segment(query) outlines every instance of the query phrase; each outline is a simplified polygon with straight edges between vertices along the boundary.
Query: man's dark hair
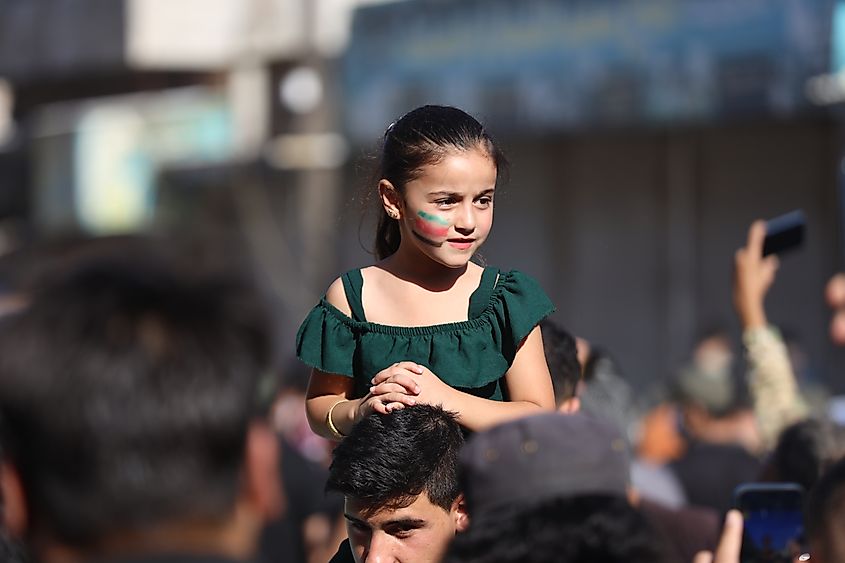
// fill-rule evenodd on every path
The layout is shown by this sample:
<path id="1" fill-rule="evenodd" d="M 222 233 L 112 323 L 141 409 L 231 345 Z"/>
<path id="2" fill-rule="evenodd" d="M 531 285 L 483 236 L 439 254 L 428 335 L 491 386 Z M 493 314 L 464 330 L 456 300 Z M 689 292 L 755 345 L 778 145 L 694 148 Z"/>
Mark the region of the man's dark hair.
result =
<path id="1" fill-rule="evenodd" d="M 581 366 L 578 360 L 575 338 L 567 331 L 550 319 L 546 318 L 540 324 L 544 347 L 546 361 L 551 375 L 553 385 L 556 405 L 560 405 L 564 401 L 575 397 L 578 383 L 581 377 Z"/>
<path id="2" fill-rule="evenodd" d="M 249 421 L 256 414 L 259 382 L 271 364 L 271 336 L 258 295 L 244 278 L 226 271 L 199 273 L 194 262 L 145 239 L 131 239 L 67 264 L 32 292 L 29 306 L 5 322 L 0 330 L 0 405 L 5 453 L 22 476 L 33 532 L 70 546 L 88 548 L 111 533 L 141 530 L 151 525 L 193 518 L 225 519 L 234 507 Z"/>
<path id="3" fill-rule="evenodd" d="M 463 434 L 454 414 L 435 406 L 419 404 L 383 415 L 376 413 L 365 418 L 355 425 L 350 434 L 334 450 L 327 487 L 327 491 L 336 491 L 363 504 L 370 511 L 401 508 L 410 504 L 424 491 L 431 503 L 448 511 L 460 493 L 457 475 L 458 456 L 464 441 Z"/>
<path id="4" fill-rule="evenodd" d="M 509 506 L 498 511 L 480 516 L 472 514 L 468 530 L 456 536 L 443 563 L 514 563 L 526 561 L 537 563 L 656 563 L 666 559 L 653 531 L 644 517 L 621 496 L 603 495 L 584 495 L 550 499 L 531 507 Z"/>

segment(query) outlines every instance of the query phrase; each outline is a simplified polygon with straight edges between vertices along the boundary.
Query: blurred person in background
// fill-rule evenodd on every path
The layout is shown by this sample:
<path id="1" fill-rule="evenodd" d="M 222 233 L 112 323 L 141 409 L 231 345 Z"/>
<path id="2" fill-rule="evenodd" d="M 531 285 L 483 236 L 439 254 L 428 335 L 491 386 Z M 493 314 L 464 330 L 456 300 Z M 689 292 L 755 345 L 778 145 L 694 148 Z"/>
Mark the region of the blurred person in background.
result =
<path id="1" fill-rule="evenodd" d="M 297 359 L 293 358 L 286 363 L 281 375 L 279 390 L 271 412 L 274 429 L 278 432 L 288 445 L 293 448 L 304 458 L 327 469 L 331 461 L 331 452 L 335 443 L 315 434 L 308 423 L 305 401 L 310 373 L 310 369 Z"/>
<path id="2" fill-rule="evenodd" d="M 743 387 L 741 378 L 734 370 L 715 373 L 703 371 L 699 366 L 691 365 L 682 371 L 675 382 L 674 395 L 681 409 L 686 447 L 678 458 L 670 462 L 669 466 L 681 484 L 688 502 L 693 505 L 711 507 L 722 513 L 732 507 L 734 487 L 741 483 L 754 480 L 760 471 L 761 464 L 756 454 L 759 441 L 753 412 L 747 392 Z"/>
<path id="3" fill-rule="evenodd" d="M 793 482 L 802 485 L 805 491 L 810 491 L 821 476 L 837 461 L 845 455 L 845 429 L 828 420 L 816 419 L 808 419 L 793 424 L 784 429 L 779 437 L 776 447 L 767 460 L 765 464 L 759 480 L 774 482 Z"/>
<path id="4" fill-rule="evenodd" d="M 345 501 L 344 513 L 347 523 L 348 539 L 342 543 L 332 562 L 388 562 L 419 563 L 440 561 L 450 541 L 466 529 L 468 522 L 464 499 L 459 487 L 457 473 L 458 455 L 464 443 L 464 437 L 455 415 L 435 406 L 415 405 L 386 414 L 373 413 L 354 426 L 349 436 L 334 449 L 327 490 L 342 493 Z"/>
<path id="5" fill-rule="evenodd" d="M 556 410 L 563 413 L 579 412 L 580 408 L 580 402 L 579 395 L 582 390 L 582 368 L 578 356 L 576 338 L 548 317 L 540 322 L 546 360 L 552 380 Z"/>
<path id="6" fill-rule="evenodd" d="M 475 118 L 454 107 L 428 105 L 410 111 L 388 127 L 383 138 L 378 184 L 379 221 L 376 238 L 377 264 L 347 272 L 333 282 L 318 305 L 309 314 L 297 334 L 297 355 L 313 369 L 307 398 L 308 417 L 315 432 L 338 441 L 348 434 L 354 424 L 373 412 L 383 413 L 417 403 L 440 404 L 459 415 L 460 424 L 472 432 L 516 417 L 553 409 L 554 399 L 538 323 L 555 309 L 538 282 L 519 271 L 480 266 L 471 261 L 492 229 L 495 194 L 506 159 L 485 128 Z"/>
<path id="7" fill-rule="evenodd" d="M 122 239 L 79 249 L 29 294 L 28 306 L 8 319 L 0 330 L 0 414 L 5 458 L 0 469 L 0 485 L 5 503 L 4 519 L 10 531 L 24 540 L 34 559 L 45 563 L 85 561 L 246 561 L 254 556 L 263 522 L 280 511 L 276 439 L 266 420 L 273 355 L 265 307 L 249 282 L 228 270 L 205 271 L 192 259 L 144 239 Z"/>
<path id="8" fill-rule="evenodd" d="M 810 492 L 805 521 L 810 544 L 811 560 L 823 563 L 845 561 L 845 461 L 845 430 L 832 422 L 824 419 L 811 419 L 798 422 L 784 429 L 761 477 L 768 480 L 789 480 L 800 483 Z M 845 274 L 837 273 L 830 278 L 825 288 L 825 300 L 833 312 L 829 329 L 830 337 L 834 344 L 845 345 Z M 702 553 L 695 563 L 738 563 L 742 534 L 742 521 L 740 513 L 734 513 L 726 526 L 715 557 L 712 553 Z"/>
<path id="9" fill-rule="evenodd" d="M 581 397 L 587 396 L 583 411 L 616 424 L 623 436 L 632 434 L 631 427 L 636 424 L 635 408 L 630 405 L 633 399 L 630 387 L 622 377 L 616 364 L 606 352 L 583 339 L 574 336 L 550 319 L 545 319 L 541 323 L 546 358 L 552 378 L 557 410 L 563 414 L 582 411 Z M 686 503 L 683 491 L 674 474 L 661 465 L 637 458 L 632 463 L 632 481 L 644 496 L 667 506 L 677 508 Z M 581 361 L 586 361 L 587 372 L 582 375 Z"/>
<path id="10" fill-rule="evenodd" d="M 630 445 L 633 441 L 629 437 L 636 434 L 633 427 L 637 426 L 637 408 L 633 406 L 633 394 L 630 386 L 621 374 L 616 363 L 606 351 L 572 335 L 549 318 L 541 322 L 546 358 L 552 378 L 557 410 L 562 413 L 585 412 L 614 423 Z M 687 503 L 682 487 L 673 473 L 661 464 L 638 457 L 631 463 L 631 481 L 643 497 L 657 502 L 664 506 L 677 509 Z M 582 378 L 581 361 L 587 364 Z M 586 397 L 582 409 L 581 397 Z"/>
<path id="11" fill-rule="evenodd" d="M 836 273 L 828 282 L 825 289 L 825 298 L 827 303 L 833 312 L 830 325 L 830 338 L 836 345 L 845 346 L 845 273 Z"/>
<path id="12" fill-rule="evenodd" d="M 811 356 L 799 332 L 791 328 L 781 327 L 781 336 L 786 346 L 791 367 L 797 384 L 801 399 L 805 405 L 807 413 L 823 413 L 828 411 L 831 397 L 829 388 L 821 381 L 818 367 Z"/>
<path id="13" fill-rule="evenodd" d="M 660 466 L 653 466 L 635 459 L 629 465 L 628 500 L 642 513 L 661 536 L 667 549 L 667 561 L 682 563 L 689 562 L 695 553 L 715 545 L 718 533 L 718 515 L 714 510 L 703 507 L 686 507 L 681 487 L 670 470 Z M 565 414 L 579 413 L 578 393 L 584 390 L 580 385 L 580 365 L 578 360 L 575 337 L 548 318 L 541 323 L 547 359 L 554 386 L 558 412 Z M 613 417 L 604 421 L 615 424 L 617 420 Z M 601 414 L 594 414 L 599 419 L 603 418 Z M 630 447 L 626 442 L 626 447 L 630 452 Z"/>
<path id="14" fill-rule="evenodd" d="M 308 370 L 299 360 L 287 362 L 280 379 L 280 387 L 272 409 L 273 426 L 278 436 L 279 448 L 280 483 L 284 494 L 284 509 L 280 517 L 268 523 L 261 535 L 260 548 L 261 560 L 269 562 L 281 561 L 311 563 L 324 563 L 330 559 L 345 536 L 342 513 L 342 499 L 337 495 L 326 495 L 324 489 L 328 474 L 328 462 L 325 458 L 330 455 L 329 441 L 314 434 L 309 427 L 305 411 L 305 395 L 309 374 Z"/>
<path id="15" fill-rule="evenodd" d="M 764 300 L 774 280 L 778 265 L 777 256 L 762 256 L 766 227 L 764 221 L 756 221 L 749 227 L 747 244 L 736 252 L 733 285 L 734 306 L 740 321 L 747 365 L 747 378 L 738 375 L 738 367 L 711 362 L 710 368 L 695 365 L 681 374 L 677 382 L 677 389 L 683 412 L 684 427 L 689 439 L 688 447 L 682 456 L 671 464 L 683 485 L 690 503 L 713 507 L 725 513 L 731 506 L 733 489 L 739 483 L 755 480 L 761 469 L 759 456 L 772 450 L 781 431 L 790 424 L 806 416 L 807 408 L 799 392 L 787 349 L 777 329 L 768 323 Z"/>
<path id="16" fill-rule="evenodd" d="M 810 492 L 805 512 L 805 527 L 810 549 L 810 561 L 818 563 L 840 563 L 845 560 L 845 458 L 841 458 L 826 470 Z M 740 563 L 740 556 L 743 534 L 743 516 L 738 510 L 731 510 L 727 515 L 724 528 L 715 553 L 707 551 L 699 553 L 693 563 Z"/>
<path id="17" fill-rule="evenodd" d="M 766 233 L 766 223 L 758 219 L 749 227 L 747 245 L 736 252 L 735 259 L 733 290 L 734 305 L 743 331 L 742 336 L 748 368 L 748 379 L 761 441 L 760 451 L 767 452 L 773 448 L 781 431 L 790 424 L 807 416 L 807 408 L 800 394 L 787 348 L 777 328 L 769 324 L 765 309 L 765 298 L 775 278 L 778 265 L 777 255 L 763 256 L 763 246 Z"/>
<path id="18" fill-rule="evenodd" d="M 471 562 L 561 562 L 652 563 L 668 561 L 665 546 L 642 514 L 630 504 L 627 496 L 628 466 L 625 441 L 614 425 L 582 413 L 565 415 L 551 413 L 521 418 L 473 435 L 461 455 L 460 475 L 470 519 L 468 531 L 455 537 L 444 561 L 448 563 Z"/>
<path id="19" fill-rule="evenodd" d="M 664 385 L 658 389 L 655 404 L 642 416 L 638 430 L 637 451 L 638 458 L 642 463 L 651 467 L 659 467 L 677 459 L 682 455 L 686 446 L 686 440 L 682 433 L 681 411 L 676 401 L 677 382 L 673 380 L 668 386 Z M 705 381 L 716 381 L 729 377 L 735 360 L 733 351 L 728 333 L 722 327 L 711 327 L 703 332 L 694 345 L 689 364 L 681 371 L 680 376 L 692 376 L 693 382 L 699 373 Z M 730 383 L 724 386 L 730 391 Z"/>
<path id="20" fill-rule="evenodd" d="M 584 365 L 582 391 L 579 396 L 582 409 L 586 412 L 614 422 L 628 442 L 631 442 L 639 415 L 637 402 L 633 389 L 616 360 L 607 350 L 590 342 Z"/>

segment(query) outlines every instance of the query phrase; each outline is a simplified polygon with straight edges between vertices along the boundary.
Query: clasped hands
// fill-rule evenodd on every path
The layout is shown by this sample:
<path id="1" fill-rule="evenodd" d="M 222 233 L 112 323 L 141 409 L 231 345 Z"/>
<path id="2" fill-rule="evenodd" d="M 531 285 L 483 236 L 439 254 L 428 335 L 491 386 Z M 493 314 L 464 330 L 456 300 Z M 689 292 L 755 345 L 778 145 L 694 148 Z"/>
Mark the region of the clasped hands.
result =
<path id="1" fill-rule="evenodd" d="M 395 363 L 377 373 L 371 381 L 371 386 L 368 393 L 364 396 L 359 405 L 356 420 L 363 418 L 373 412 L 384 414 L 419 403 L 442 403 L 444 396 L 451 388 L 426 367 L 413 362 L 404 361 Z"/>

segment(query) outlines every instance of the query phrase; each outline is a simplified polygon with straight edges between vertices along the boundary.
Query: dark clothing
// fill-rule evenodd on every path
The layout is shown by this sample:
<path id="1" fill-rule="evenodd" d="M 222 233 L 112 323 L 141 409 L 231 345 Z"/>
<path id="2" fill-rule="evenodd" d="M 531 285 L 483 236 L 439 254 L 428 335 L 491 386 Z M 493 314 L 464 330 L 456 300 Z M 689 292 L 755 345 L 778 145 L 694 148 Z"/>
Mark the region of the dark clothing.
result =
<path id="1" fill-rule="evenodd" d="M 341 543 L 336 554 L 332 558 L 328 563 L 355 563 L 354 557 L 348 539 L 344 539 Z"/>
<path id="2" fill-rule="evenodd" d="M 336 494 L 326 495 L 324 489 L 328 474 L 328 470 L 306 458 L 280 437 L 280 477 L 286 500 L 285 513 L 278 519 L 268 523 L 261 536 L 259 546 L 260 560 L 269 563 L 287 562 L 294 563 L 304 563 L 306 559 L 305 548 L 303 540 L 303 527 L 307 518 L 315 514 L 324 514 L 333 525 L 342 511 L 343 501 L 342 497 Z"/>
<path id="3" fill-rule="evenodd" d="M 714 509 L 705 507 L 695 507 L 671 508 L 643 498 L 638 507 L 657 533 L 663 540 L 667 549 L 668 563 L 689 563 L 697 552 L 704 550 L 714 550 L 718 542 L 720 530 L 720 516 Z"/>
<path id="4" fill-rule="evenodd" d="M 733 507 L 733 492 L 736 486 L 742 483 L 756 480 L 761 468 L 761 462 L 744 448 L 738 445 L 726 444 L 712 444 L 701 442 L 692 442 L 683 456 L 670 465 L 684 489 L 689 504 L 710 507 L 723 514 Z"/>
<path id="5" fill-rule="evenodd" d="M 0 531 L 0 562 L 5 563 L 21 563 L 27 560 L 22 545 L 18 542 L 11 539 L 4 533 Z M 2 503 L 0 503 L 0 511 L 2 511 Z"/>

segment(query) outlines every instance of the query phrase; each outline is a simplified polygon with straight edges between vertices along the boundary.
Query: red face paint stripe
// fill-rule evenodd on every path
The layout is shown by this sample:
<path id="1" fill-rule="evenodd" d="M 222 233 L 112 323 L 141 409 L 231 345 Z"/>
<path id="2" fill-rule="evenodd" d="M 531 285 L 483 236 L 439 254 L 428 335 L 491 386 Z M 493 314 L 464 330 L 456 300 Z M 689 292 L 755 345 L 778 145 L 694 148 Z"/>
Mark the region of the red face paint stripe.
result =
<path id="1" fill-rule="evenodd" d="M 415 218 L 414 224 L 417 230 L 428 236 L 445 237 L 449 234 L 449 227 L 437 227 L 427 221 L 420 218 Z"/>

